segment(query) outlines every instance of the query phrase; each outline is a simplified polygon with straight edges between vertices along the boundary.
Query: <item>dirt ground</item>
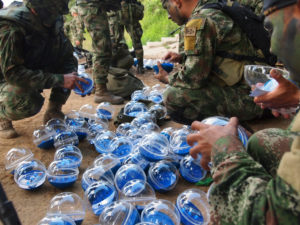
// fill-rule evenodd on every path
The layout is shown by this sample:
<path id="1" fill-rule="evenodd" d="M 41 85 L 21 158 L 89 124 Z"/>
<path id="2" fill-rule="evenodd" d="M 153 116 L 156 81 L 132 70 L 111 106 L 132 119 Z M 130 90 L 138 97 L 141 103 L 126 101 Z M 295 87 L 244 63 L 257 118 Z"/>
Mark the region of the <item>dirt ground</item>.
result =
<path id="1" fill-rule="evenodd" d="M 10 140 L 4 140 L 0 139 L 1 158 L 0 169 L 0 180 L 9 198 L 14 204 L 23 225 L 30 225 L 37 224 L 37 222 L 45 216 L 50 201 L 55 195 L 64 191 L 74 192 L 83 198 L 83 191 L 80 183 L 82 174 L 89 165 L 91 165 L 94 159 L 98 154 L 94 149 L 94 147 L 90 145 L 85 141 L 81 142 L 78 147 L 81 149 L 83 156 L 83 161 L 80 167 L 80 174 L 79 178 L 73 187 L 62 190 L 55 188 L 46 181 L 42 187 L 33 191 L 28 191 L 20 189 L 15 183 L 12 175 L 8 174 L 5 170 L 4 163 L 6 154 L 11 148 L 16 147 L 29 148 L 34 154 L 35 158 L 43 162 L 48 167 L 54 156 L 55 149 L 45 150 L 38 149 L 33 143 L 32 136 L 33 131 L 41 125 L 47 102 L 46 103 L 40 113 L 33 117 L 14 122 L 14 125 L 17 131 L 20 135 L 18 138 Z M 93 101 L 93 96 L 88 96 L 83 98 L 73 93 L 65 106 L 63 107 L 63 111 L 66 113 L 72 110 L 79 110 L 80 107 L 85 104 L 97 105 Z M 290 121 L 281 119 L 271 119 L 262 121 L 257 120 L 250 123 L 251 127 L 256 131 L 262 129 L 270 127 L 275 127 L 286 128 Z M 165 194 L 157 194 L 157 198 L 161 198 L 170 200 L 174 203 L 178 195 L 184 190 L 188 188 L 197 187 L 181 179 L 180 179 L 177 187 L 173 190 Z M 153 72 L 147 72 L 144 76 L 139 76 L 147 85 L 151 86 L 157 83 L 153 77 Z M 96 224 L 98 221 L 98 217 L 87 211 L 86 217 L 82 225 L 87 225 Z M 164 127 L 172 126 L 179 127 L 182 125 L 169 121 Z M 48 89 L 45 93 L 45 98 L 47 99 L 49 95 Z M 199 187 L 206 192 L 207 187 Z M 110 125 L 110 129 L 115 129 L 111 123 Z M 120 109 L 120 106 L 115 108 Z"/>

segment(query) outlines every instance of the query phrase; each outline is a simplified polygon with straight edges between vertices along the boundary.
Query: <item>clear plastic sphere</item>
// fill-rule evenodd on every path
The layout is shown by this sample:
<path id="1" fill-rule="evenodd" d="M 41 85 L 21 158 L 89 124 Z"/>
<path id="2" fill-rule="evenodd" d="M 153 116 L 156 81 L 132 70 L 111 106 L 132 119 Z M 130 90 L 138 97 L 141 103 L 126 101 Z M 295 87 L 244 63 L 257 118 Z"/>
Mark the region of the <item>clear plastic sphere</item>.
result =
<path id="1" fill-rule="evenodd" d="M 112 141 L 116 136 L 116 134 L 110 131 L 105 131 L 105 132 L 98 134 L 94 140 L 93 141 L 95 147 L 97 151 L 97 152 L 102 153 L 109 153 L 111 152 L 110 145 Z"/>
<path id="2" fill-rule="evenodd" d="M 96 124 L 91 124 L 89 127 L 89 136 L 88 134 L 87 141 L 88 139 L 91 144 L 92 144 L 92 140 L 101 132 L 107 129 L 101 124 L 98 124 L 94 123 Z"/>
<path id="3" fill-rule="evenodd" d="M 72 186 L 76 181 L 78 177 L 79 171 L 77 167 L 67 167 L 64 161 L 53 161 L 49 166 L 47 172 L 47 178 L 50 184 L 57 188 L 63 189 Z"/>
<path id="4" fill-rule="evenodd" d="M 150 162 L 148 161 L 144 158 L 142 156 L 139 151 L 135 152 L 132 152 L 128 158 L 122 163 L 125 164 L 134 164 L 140 166 L 144 171 L 148 170 L 149 166 L 150 166 Z"/>
<path id="5" fill-rule="evenodd" d="M 160 131 L 160 127 L 156 124 L 152 122 L 149 122 L 144 124 L 140 127 L 139 131 L 140 129 L 140 132 L 145 134 L 148 133 L 155 132 L 159 133 Z"/>
<path id="6" fill-rule="evenodd" d="M 145 135 L 141 133 L 138 128 L 133 129 L 129 130 L 128 130 L 125 135 L 125 136 L 131 140 L 134 147 L 136 147 L 142 139 L 144 136 Z"/>
<path id="7" fill-rule="evenodd" d="M 89 104 L 86 104 L 82 106 L 81 107 L 79 110 L 79 116 L 87 120 L 89 120 L 91 118 L 95 118 L 96 116 L 96 110 L 94 106 Z"/>
<path id="8" fill-rule="evenodd" d="M 217 116 L 213 116 L 215 117 L 210 117 L 203 120 L 201 122 L 205 124 L 211 125 L 215 125 L 224 126 L 228 124 L 229 120 L 229 118 Z M 245 147 L 247 146 L 248 140 L 248 135 L 246 133 L 245 129 L 241 126 L 239 124 L 238 129 L 238 134 L 239 138 Z"/>
<path id="9" fill-rule="evenodd" d="M 139 114 L 136 118 L 132 120 L 131 124 L 136 127 L 139 128 L 144 124 L 149 123 L 151 122 L 156 123 L 156 117 L 150 113 L 149 112 L 146 112 Z"/>
<path id="10" fill-rule="evenodd" d="M 23 189 L 30 190 L 35 189 L 43 185 L 45 181 L 46 177 L 46 169 L 43 163 L 35 159 L 28 161 L 24 161 L 19 164 L 18 165 L 15 170 L 14 177 L 14 179 L 18 186 Z"/>
<path id="11" fill-rule="evenodd" d="M 114 175 L 111 170 L 102 166 L 97 165 L 89 168 L 83 173 L 81 183 L 83 190 L 85 190 L 92 184 L 98 181 L 102 181 L 100 180 L 106 181 L 112 184 L 114 184 Z"/>
<path id="12" fill-rule="evenodd" d="M 141 221 L 144 222 L 151 222 L 157 224 L 157 223 L 161 224 L 165 224 L 180 225 L 180 215 L 175 205 L 170 202 L 171 201 L 163 200 L 155 200 L 148 204 L 142 212 L 141 217 Z"/>
<path id="13" fill-rule="evenodd" d="M 75 93 L 79 95 L 84 96 L 91 93 L 94 87 L 94 83 L 92 78 L 89 74 L 85 73 L 81 73 L 79 74 L 78 75 L 78 76 L 84 79 L 88 83 L 86 83 L 82 81 L 77 81 L 78 83 L 81 87 L 83 91 L 83 93 L 76 85 L 73 90 L 74 90 Z"/>
<path id="14" fill-rule="evenodd" d="M 150 92 L 148 98 L 148 100 L 153 102 L 159 104 L 163 102 L 163 97 L 162 92 L 155 90 L 154 90 Z"/>
<path id="15" fill-rule="evenodd" d="M 139 151 L 142 156 L 147 160 L 151 162 L 155 162 L 163 159 L 167 157 L 169 150 L 169 143 L 166 137 L 162 134 L 153 132 L 144 136 L 143 140 L 140 142 L 139 147 Z"/>
<path id="16" fill-rule="evenodd" d="M 54 141 L 54 137 L 56 134 L 55 129 L 54 131 L 52 127 L 48 127 L 42 126 L 40 128 L 36 129 L 33 133 L 33 141 L 36 146 L 42 149 L 48 149 L 53 147 Z"/>
<path id="17" fill-rule="evenodd" d="M 89 205 L 92 212 L 96 215 L 100 215 L 103 210 L 108 206 L 118 199 L 118 193 L 113 184 L 110 183 L 106 181 L 101 180 L 91 184 L 86 190 L 85 193 L 85 199 Z"/>
<path id="18" fill-rule="evenodd" d="M 73 110 L 69 113 L 65 115 L 65 122 L 69 129 L 73 131 L 77 134 L 79 140 L 82 140 L 88 136 L 89 132 L 89 127 L 87 122 L 84 118 L 80 117 L 78 112 Z"/>
<path id="19" fill-rule="evenodd" d="M 76 225 L 74 221 L 69 217 L 64 215 L 48 215 L 43 218 L 43 219 L 39 221 L 37 225 Z"/>
<path id="20" fill-rule="evenodd" d="M 54 118 L 52 119 L 51 119 L 47 122 L 45 126 L 51 128 L 53 128 L 55 131 L 56 129 L 54 128 L 58 127 L 58 128 L 64 126 L 66 127 L 66 125 L 64 121 L 64 120 L 58 118 Z M 57 133 L 59 132 L 57 131 L 56 131 Z"/>
<path id="21" fill-rule="evenodd" d="M 116 135 L 119 136 L 126 136 L 126 133 L 130 130 L 135 129 L 135 128 L 131 123 L 125 122 L 127 123 L 123 123 L 118 126 L 116 130 Z"/>
<path id="22" fill-rule="evenodd" d="M 5 167 L 10 173 L 14 174 L 14 171 L 17 166 L 22 162 L 25 161 L 29 161 L 33 159 L 34 155 L 31 151 L 31 150 L 23 148 L 12 148 L 7 152 L 5 160 Z"/>
<path id="23" fill-rule="evenodd" d="M 95 167 L 100 166 L 105 167 L 103 168 L 111 170 L 114 175 L 121 166 L 121 163 L 119 158 L 118 158 L 114 155 L 110 153 L 100 154 L 94 161 L 93 164 Z"/>
<path id="24" fill-rule="evenodd" d="M 54 161 L 63 161 L 67 167 L 79 167 L 82 161 L 83 156 L 79 148 L 73 145 L 66 145 L 56 150 L 54 157 Z"/>
<path id="25" fill-rule="evenodd" d="M 135 224 L 137 225 L 157 225 L 155 223 L 147 222 L 141 222 L 139 223 Z"/>
<path id="26" fill-rule="evenodd" d="M 201 224 L 205 225 L 209 224 L 210 219 L 209 208 L 208 199 L 207 201 L 206 193 L 198 189 L 192 188 L 194 189 L 190 189 L 186 190 L 178 196 L 176 203 L 177 208 L 181 216 L 181 221 L 183 225 L 196 225 Z"/>
<path id="27" fill-rule="evenodd" d="M 156 200 L 156 197 L 155 192 L 151 185 L 146 182 L 145 184 L 145 188 L 139 193 L 135 195 L 131 196 L 127 196 L 120 192 L 120 196 L 119 197 L 120 201 L 123 201 L 128 202 L 135 206 L 140 213 L 142 212 L 142 211 L 145 207 L 147 205 L 154 200 Z"/>
<path id="28" fill-rule="evenodd" d="M 57 149 L 63 146 L 68 145 L 77 145 L 79 144 L 79 140 L 77 134 L 75 132 L 71 131 L 65 131 L 58 134 L 54 137 L 54 145 L 56 149 Z"/>
<path id="29" fill-rule="evenodd" d="M 170 142 L 171 136 L 176 130 L 176 129 L 172 127 L 167 127 L 169 128 L 166 128 L 161 131 L 161 134 L 165 135 Z"/>
<path id="30" fill-rule="evenodd" d="M 137 165 L 131 164 L 127 164 L 120 167 L 115 176 L 115 185 L 118 191 L 123 193 L 126 196 L 132 196 L 136 195 L 140 193 L 144 190 L 146 181 L 146 177 L 145 173 L 141 167 Z"/>
<path id="31" fill-rule="evenodd" d="M 123 137 L 116 137 L 111 141 L 110 145 L 110 149 L 112 154 L 119 158 L 122 163 L 128 156 L 129 156 L 133 149 L 133 147 L 132 143 L 129 138 Z"/>
<path id="32" fill-rule="evenodd" d="M 270 81 L 273 80 L 274 80 L 270 75 L 271 70 L 275 70 L 281 74 L 284 78 L 289 79 L 289 72 L 285 70 L 282 70 L 278 68 L 268 66 L 256 65 L 246 65 L 244 68 L 244 76 L 246 81 L 249 85 L 250 87 L 258 85 L 256 84 L 261 84 L 262 86 L 266 86 L 262 84 L 265 84 Z M 271 89 L 265 91 L 272 91 L 276 86 Z M 276 81 L 277 85 L 279 84 Z"/>
<path id="33" fill-rule="evenodd" d="M 140 113 L 145 112 L 149 111 L 148 110 L 148 109 L 144 103 L 133 101 L 131 101 L 127 103 L 124 108 L 124 113 L 125 115 L 133 117 L 137 117 Z"/>
<path id="34" fill-rule="evenodd" d="M 149 110 L 149 113 L 153 114 L 156 117 L 154 118 L 160 119 L 164 119 L 167 115 L 167 111 L 166 107 L 162 106 L 164 105 L 158 104 L 154 104 L 156 105 L 151 106 Z"/>
<path id="35" fill-rule="evenodd" d="M 147 100 L 147 96 L 145 94 L 143 90 L 138 90 L 134 91 L 131 95 L 131 101 Z"/>
<path id="36" fill-rule="evenodd" d="M 70 217 L 75 223 L 76 225 L 80 225 L 83 221 L 85 217 L 86 211 L 86 207 L 83 201 L 77 194 L 70 192 L 64 192 L 55 196 L 51 199 L 49 209 L 48 207 L 47 216 L 64 215 Z"/>
<path id="37" fill-rule="evenodd" d="M 104 209 L 99 218 L 99 221 L 101 225 L 124 225 L 122 224 L 130 225 L 134 225 L 140 221 L 140 217 L 138 212 L 136 208 L 132 205 L 131 204 L 126 202 L 117 201 L 112 204 Z"/>
<path id="38" fill-rule="evenodd" d="M 156 191 L 161 192 L 165 192 L 174 189 L 177 184 L 179 177 L 179 173 L 176 167 L 170 162 L 164 160 L 151 165 L 151 166 L 148 171 L 148 181 L 149 183 Z"/>
<path id="39" fill-rule="evenodd" d="M 193 159 L 190 155 L 186 155 L 181 161 L 180 164 L 180 168 L 179 170 L 182 177 L 186 180 L 192 183 L 195 183 L 205 178 L 207 171 L 203 169 L 200 165 L 200 162 L 201 158 L 199 155 L 197 159 Z"/>
<path id="40" fill-rule="evenodd" d="M 114 109 L 112 104 L 108 102 L 103 102 L 98 105 L 96 111 L 97 109 L 97 113 L 98 117 L 102 119 L 103 118 L 109 120 L 111 120 L 114 114 Z"/>
<path id="41" fill-rule="evenodd" d="M 185 129 L 179 129 L 181 130 L 174 131 L 171 136 L 170 143 L 170 147 L 172 151 L 176 154 L 181 155 L 185 155 L 189 154 L 189 149 L 190 151 L 191 147 L 187 142 L 187 135 L 191 134 L 190 133 L 189 130 Z"/>

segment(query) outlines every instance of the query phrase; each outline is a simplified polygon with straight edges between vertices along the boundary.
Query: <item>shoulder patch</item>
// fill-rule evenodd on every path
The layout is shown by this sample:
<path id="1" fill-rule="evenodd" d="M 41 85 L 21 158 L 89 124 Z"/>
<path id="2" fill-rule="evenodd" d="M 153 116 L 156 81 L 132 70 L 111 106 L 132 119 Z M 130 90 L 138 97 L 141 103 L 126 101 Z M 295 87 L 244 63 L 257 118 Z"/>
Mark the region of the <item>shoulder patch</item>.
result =
<path id="1" fill-rule="evenodd" d="M 193 19 L 189 21 L 186 25 L 186 27 L 192 27 L 196 28 L 196 30 L 202 29 L 204 26 L 206 18 L 199 18 L 197 19 Z"/>

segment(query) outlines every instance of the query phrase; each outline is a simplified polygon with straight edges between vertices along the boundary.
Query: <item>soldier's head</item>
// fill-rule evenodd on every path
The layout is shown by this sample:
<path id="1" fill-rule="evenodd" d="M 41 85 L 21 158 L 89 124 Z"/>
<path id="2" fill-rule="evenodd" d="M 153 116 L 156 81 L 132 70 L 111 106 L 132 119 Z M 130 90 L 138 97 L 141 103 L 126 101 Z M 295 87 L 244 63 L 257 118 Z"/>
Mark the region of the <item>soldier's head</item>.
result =
<path id="1" fill-rule="evenodd" d="M 68 6 L 69 0 L 24 0 L 25 5 L 29 8 L 33 10 L 40 18 L 45 26 L 53 26 L 58 18 L 62 15 L 67 14 L 69 11 Z"/>
<path id="2" fill-rule="evenodd" d="M 278 58 L 284 62 L 287 67 L 291 72 L 291 74 L 295 80 L 300 80 L 300 66 L 299 62 L 300 54 L 300 1 L 296 0 L 264 0 L 264 13 L 266 16 L 265 23 L 267 27 L 272 27 L 271 47 L 271 51 L 278 56 Z"/>
<path id="3" fill-rule="evenodd" d="M 176 23 L 181 26 L 182 25 L 186 23 L 190 17 L 199 0 L 161 0 L 163 8 L 167 10 L 169 16 L 169 20 L 170 19 Z"/>

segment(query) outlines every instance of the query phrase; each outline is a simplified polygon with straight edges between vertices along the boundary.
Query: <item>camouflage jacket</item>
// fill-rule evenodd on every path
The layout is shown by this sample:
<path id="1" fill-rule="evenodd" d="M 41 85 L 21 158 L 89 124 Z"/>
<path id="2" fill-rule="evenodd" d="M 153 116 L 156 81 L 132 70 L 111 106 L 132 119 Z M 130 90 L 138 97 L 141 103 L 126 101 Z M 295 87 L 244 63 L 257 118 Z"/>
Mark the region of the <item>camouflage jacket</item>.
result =
<path id="1" fill-rule="evenodd" d="M 63 74 L 72 72 L 77 70 L 77 62 L 73 55 L 73 48 L 71 44 L 64 34 L 62 27 L 63 24 L 62 19 L 57 21 L 55 28 L 47 29 L 41 24 L 39 18 L 33 14 L 28 8 L 24 6 L 18 7 L 11 7 L 0 10 L 0 83 L 8 82 L 13 85 L 26 88 L 42 89 L 62 86 L 64 82 Z"/>
<path id="2" fill-rule="evenodd" d="M 169 75 L 169 81 L 172 86 L 191 89 L 199 89 L 205 86 L 210 82 L 214 82 L 222 86 L 227 85 L 231 86 L 242 80 L 244 65 L 247 64 L 253 64 L 256 62 L 244 61 L 238 61 L 231 59 L 218 56 L 216 52 L 226 52 L 234 54 L 258 57 L 262 58 L 263 56 L 261 51 L 254 48 L 251 42 L 247 37 L 229 16 L 225 15 L 222 11 L 214 9 L 201 9 L 204 4 L 209 3 L 217 2 L 217 0 L 199 0 L 198 4 L 195 8 L 189 20 L 185 26 L 184 33 L 184 55 L 182 68 L 177 72 Z"/>
<path id="3" fill-rule="evenodd" d="M 213 164 L 212 173 L 214 181 L 209 194 L 209 198 L 211 209 L 211 216 L 212 224 L 233 225 L 252 225 L 263 224 L 290 225 L 299 224 L 300 220 L 300 182 L 299 178 L 300 168 L 300 138 L 299 134 L 300 128 L 300 115 L 299 112 L 292 126 L 291 131 L 298 132 L 297 136 L 294 141 L 290 152 L 285 153 L 281 160 L 276 176 L 274 178 L 266 171 L 262 165 L 255 161 L 248 155 L 239 139 L 235 136 L 225 136 L 216 141 L 212 151 L 212 162 Z"/>

